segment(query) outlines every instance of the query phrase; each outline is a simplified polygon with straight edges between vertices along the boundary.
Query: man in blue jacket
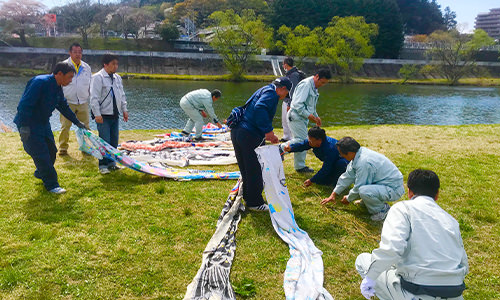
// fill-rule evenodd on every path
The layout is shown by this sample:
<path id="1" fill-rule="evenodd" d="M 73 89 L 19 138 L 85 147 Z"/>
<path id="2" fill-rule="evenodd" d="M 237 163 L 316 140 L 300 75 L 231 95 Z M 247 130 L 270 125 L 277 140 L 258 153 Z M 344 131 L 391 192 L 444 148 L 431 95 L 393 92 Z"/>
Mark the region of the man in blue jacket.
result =
<path id="1" fill-rule="evenodd" d="M 80 128 L 85 128 L 85 125 L 79 121 L 74 113 L 68 105 L 64 97 L 62 86 L 67 86 L 71 81 L 74 75 L 74 69 L 66 63 L 62 62 L 56 64 L 52 74 L 48 75 L 40 75 L 33 78 L 29 81 L 19 103 L 14 121 L 18 128 L 23 146 L 25 150 L 32 158 L 36 166 L 36 170 L 34 176 L 42 180 L 45 187 L 49 192 L 56 194 L 61 194 L 67 191 L 60 187 L 57 178 L 57 173 L 54 166 L 57 150 L 49 121 L 52 112 L 56 109 L 64 116 Z"/>
<path id="2" fill-rule="evenodd" d="M 231 138 L 243 182 L 243 197 L 248 208 L 255 211 L 268 211 L 269 209 L 262 196 L 263 186 L 263 181 L 261 167 L 254 149 L 267 140 L 273 143 L 278 143 L 279 139 L 273 132 L 272 121 L 276 112 L 278 101 L 285 98 L 292 86 L 291 82 L 287 77 L 282 77 L 277 79 L 271 84 L 265 86 L 256 91 L 247 102 L 248 103 L 241 120 L 231 131 Z"/>
<path id="3" fill-rule="evenodd" d="M 335 186 L 339 177 L 344 173 L 348 164 L 348 161 L 340 156 L 336 146 L 337 140 L 333 138 L 326 136 L 325 130 L 317 126 L 311 127 L 308 132 L 308 138 L 302 142 L 284 146 L 283 149 L 286 152 L 299 152 L 306 151 L 312 148 L 315 156 L 323 162 L 322 168 L 311 178 L 306 180 L 303 184 L 307 187 L 313 184 L 313 183 L 323 185 L 331 185 Z"/>

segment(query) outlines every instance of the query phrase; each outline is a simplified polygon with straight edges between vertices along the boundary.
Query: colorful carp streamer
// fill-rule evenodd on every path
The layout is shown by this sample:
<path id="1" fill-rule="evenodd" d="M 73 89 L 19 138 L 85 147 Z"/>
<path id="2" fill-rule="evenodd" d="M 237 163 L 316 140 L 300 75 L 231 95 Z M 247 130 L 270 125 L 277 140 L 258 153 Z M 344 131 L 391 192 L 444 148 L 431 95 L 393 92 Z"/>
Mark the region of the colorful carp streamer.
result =
<path id="1" fill-rule="evenodd" d="M 216 230 L 205 249 L 201 266 L 192 282 L 188 285 L 184 300 L 236 300 L 235 294 L 229 279 L 230 269 L 235 255 L 236 245 L 236 240 L 235 236 L 238 225 L 241 219 L 241 211 L 245 210 L 241 202 L 242 195 L 240 187 L 242 183 L 240 179 L 231 191 L 220 215 L 217 224 Z"/>
<path id="2" fill-rule="evenodd" d="M 98 136 L 87 130 L 83 129 L 76 129 L 76 134 L 80 149 L 82 151 L 92 155 L 98 159 L 106 158 L 111 159 L 131 169 L 141 172 L 162 177 L 179 180 L 212 179 L 238 179 L 240 176 L 240 172 L 223 172 L 217 173 L 213 171 L 189 170 L 181 170 L 173 168 L 167 168 L 153 167 L 141 162 L 137 161 L 122 153 L 118 150 L 110 145 Z"/>
<path id="3" fill-rule="evenodd" d="M 270 216 L 275 230 L 283 241 L 289 245 L 290 258 L 287 264 L 284 276 L 284 288 L 286 300 L 333 300 L 333 298 L 323 287 L 323 269 L 322 253 L 314 244 L 306 232 L 300 229 L 296 223 L 286 184 L 282 161 L 281 160 L 278 146 L 262 146 L 255 150 L 262 168 L 265 194 L 270 210 Z"/>

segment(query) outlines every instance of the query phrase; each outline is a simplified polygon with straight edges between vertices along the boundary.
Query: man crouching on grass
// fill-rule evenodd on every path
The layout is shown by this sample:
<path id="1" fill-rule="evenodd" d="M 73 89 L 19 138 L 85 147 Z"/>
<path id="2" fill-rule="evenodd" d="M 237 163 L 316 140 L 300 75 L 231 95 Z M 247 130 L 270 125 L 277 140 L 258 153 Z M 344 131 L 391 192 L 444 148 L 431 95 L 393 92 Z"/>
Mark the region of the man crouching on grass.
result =
<path id="1" fill-rule="evenodd" d="M 461 236 L 458 222 L 437 204 L 440 184 L 438 176 L 433 171 L 417 169 L 411 172 L 408 177 L 408 196 L 410 200 L 397 203 L 391 207 L 382 229 L 380 246 L 371 253 L 363 253 L 358 256 L 355 263 L 356 269 L 363 279 L 360 288 L 362 294 L 367 300 L 376 295 L 379 299 L 390 300 L 433 300 L 437 299 L 462 300 L 462 293 L 465 289 L 464 278 L 468 271 L 468 261 Z"/>

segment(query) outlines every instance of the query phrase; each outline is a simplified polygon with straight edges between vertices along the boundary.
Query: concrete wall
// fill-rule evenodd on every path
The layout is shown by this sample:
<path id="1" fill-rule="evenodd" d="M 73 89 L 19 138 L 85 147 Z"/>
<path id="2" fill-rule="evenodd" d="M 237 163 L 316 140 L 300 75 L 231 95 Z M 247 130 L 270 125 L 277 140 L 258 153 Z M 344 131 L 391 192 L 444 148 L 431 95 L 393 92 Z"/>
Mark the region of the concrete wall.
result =
<path id="1" fill-rule="evenodd" d="M 112 51 L 120 57 L 119 72 L 159 74 L 200 75 L 218 75 L 227 73 L 221 59 L 217 54 L 205 53 L 154 52 L 126 51 Z M 43 70 L 49 72 L 57 62 L 68 58 L 67 49 L 29 48 L 22 48 L 0 47 L 0 67 L 7 68 L 19 68 Z M 429 61 L 421 60 L 400 60 L 378 59 L 367 59 L 360 71 L 355 74 L 356 76 L 380 78 L 397 78 L 399 69 L 405 64 L 413 64 L 422 65 L 429 64 Z M 284 56 L 264 56 L 258 55 L 251 65 L 248 74 L 255 75 L 273 75 L 272 60 L 276 60 L 280 66 Z M 102 67 L 101 60 L 102 55 L 111 51 L 93 50 L 85 50 L 83 60 L 90 64 L 94 73 Z M 488 70 L 490 77 L 500 77 L 500 63 L 479 62 L 478 64 Z M 313 74 L 318 68 L 314 60 L 307 59 L 301 68 L 307 74 Z"/>

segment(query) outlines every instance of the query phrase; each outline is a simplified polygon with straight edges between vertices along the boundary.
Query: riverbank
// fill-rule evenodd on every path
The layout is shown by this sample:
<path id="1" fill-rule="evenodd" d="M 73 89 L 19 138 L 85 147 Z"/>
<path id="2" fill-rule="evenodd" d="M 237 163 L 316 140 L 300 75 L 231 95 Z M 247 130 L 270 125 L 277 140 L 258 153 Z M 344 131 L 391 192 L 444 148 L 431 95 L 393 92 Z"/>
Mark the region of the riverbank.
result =
<path id="1" fill-rule="evenodd" d="M 17 133 L 2 133 L 0 152 L 0 231 L 4 233 L 1 238 L 0 257 L 0 299 L 50 299 L 67 298 L 90 299 L 181 299 L 200 265 L 203 251 L 214 231 L 218 216 L 234 181 L 208 181 L 175 182 L 125 169 L 103 177 L 97 173 L 97 159 L 78 153 L 73 133 L 68 157 L 57 157 L 56 166 L 61 184 L 69 192 L 61 196 L 48 195 L 39 181 L 32 176 L 34 169 L 33 162 L 23 150 Z M 469 256 L 470 273 L 466 278 L 465 299 L 500 299 L 500 251 L 497 246 L 500 242 L 500 187 L 497 183 L 500 173 L 500 125 L 433 126 L 385 125 L 381 126 L 343 126 L 327 128 L 328 134 L 334 137 L 353 136 L 363 145 L 386 155 L 398 166 L 406 178 L 411 170 L 421 167 L 436 171 L 441 180 L 439 204 L 459 221 L 466 250 Z M 308 232 L 318 248 L 323 251 L 325 270 L 325 288 L 337 299 L 360 299 L 359 286 L 361 280 L 354 269 L 356 255 L 373 249 L 378 246 L 381 224 L 370 221 L 365 209 L 353 206 L 333 205 L 323 207 L 318 203 L 331 192 L 330 188 L 314 186 L 306 189 L 301 184 L 308 177 L 293 171 L 293 157 L 287 156 L 285 160 L 285 172 L 298 226 Z M 266 213 L 245 213 L 238 230 L 236 255 L 231 273 L 231 282 L 238 287 L 246 283 L 255 288 L 255 296 L 238 299 L 283 299 L 283 275 L 289 255 L 288 248 L 277 236 Z M 150 139 L 159 130 L 134 130 L 120 132 L 120 140 Z M 308 153 L 308 165 L 317 170 L 322 164 Z M 212 168 L 227 171 L 238 170 L 236 165 Z"/>
<path id="2" fill-rule="evenodd" d="M 178 80 L 201 81 L 231 81 L 230 75 L 187 75 L 165 74 L 128 73 L 118 73 L 125 79 L 138 79 L 161 80 Z M 485 87 L 500 86 L 500 78 L 464 78 L 460 80 L 458 85 L 469 86 L 480 86 Z M 397 78 L 375 78 L 355 77 L 353 80 L 353 84 L 402 84 L 403 79 Z M 39 70 L 7 68 L 0 68 L 0 76 L 20 76 L 29 77 L 47 73 Z M 416 79 L 412 80 L 408 80 L 405 84 L 412 85 L 449 85 L 445 79 Z M 245 75 L 243 80 L 251 82 L 269 82 L 277 77 L 273 75 Z M 342 83 L 340 79 L 333 78 L 330 82 L 335 83 Z"/>

